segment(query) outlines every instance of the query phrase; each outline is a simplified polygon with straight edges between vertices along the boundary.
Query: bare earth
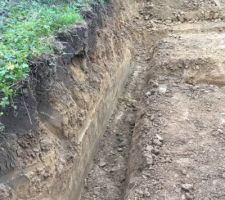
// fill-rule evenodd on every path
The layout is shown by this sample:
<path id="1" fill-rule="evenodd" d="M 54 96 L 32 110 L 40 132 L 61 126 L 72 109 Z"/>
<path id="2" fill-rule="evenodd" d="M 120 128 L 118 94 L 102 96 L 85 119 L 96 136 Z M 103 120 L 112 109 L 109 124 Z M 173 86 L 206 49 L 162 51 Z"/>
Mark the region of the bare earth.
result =
<path id="1" fill-rule="evenodd" d="M 118 103 L 117 109 L 112 117 L 107 130 L 99 144 L 93 164 L 85 181 L 81 200 L 186 200 L 225 200 L 225 57 L 225 29 L 224 16 L 225 0 L 169 0 L 147 0 L 140 11 L 140 15 L 134 19 L 133 24 L 142 34 L 142 41 L 135 47 L 136 51 L 133 74 L 129 78 L 125 90 Z"/>

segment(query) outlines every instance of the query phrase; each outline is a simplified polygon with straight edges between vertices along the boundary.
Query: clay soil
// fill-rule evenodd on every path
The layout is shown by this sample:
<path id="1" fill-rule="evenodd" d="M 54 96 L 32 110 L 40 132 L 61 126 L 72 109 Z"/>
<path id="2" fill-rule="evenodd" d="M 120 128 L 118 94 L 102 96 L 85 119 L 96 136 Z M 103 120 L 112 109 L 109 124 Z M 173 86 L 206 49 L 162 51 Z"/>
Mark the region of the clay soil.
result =
<path id="1" fill-rule="evenodd" d="M 81 200 L 186 200 L 225 200 L 225 86 L 225 29 L 224 16 L 225 0 L 161 0 L 149 0 L 143 3 L 138 15 L 133 21 L 132 25 L 134 29 L 138 30 L 142 36 L 134 48 L 135 52 L 133 67 L 133 73 L 129 78 L 123 94 L 118 101 L 117 108 L 110 121 L 107 130 L 99 143 L 95 157 L 89 172 L 85 180 Z"/>

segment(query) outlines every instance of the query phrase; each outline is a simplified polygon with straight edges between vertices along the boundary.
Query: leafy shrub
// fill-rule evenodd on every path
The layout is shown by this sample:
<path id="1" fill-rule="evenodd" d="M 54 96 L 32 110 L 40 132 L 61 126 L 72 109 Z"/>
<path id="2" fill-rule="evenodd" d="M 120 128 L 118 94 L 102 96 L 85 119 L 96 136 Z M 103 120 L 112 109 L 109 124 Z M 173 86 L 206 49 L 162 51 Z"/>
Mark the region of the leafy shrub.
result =
<path id="1" fill-rule="evenodd" d="M 45 53 L 50 53 L 53 51 L 50 45 L 46 42 L 45 38 L 55 34 L 55 32 L 63 29 L 82 20 L 82 18 L 79 13 L 78 5 L 88 2 L 85 0 L 72 2 L 68 1 L 47 0 L 29 1 L 22 0 L 18 3 L 10 2 L 6 0 L 1 0 L 0 5 L 0 108 L 4 108 L 10 104 L 10 100 L 15 93 L 15 89 L 18 84 L 28 76 L 29 70 L 28 61 L 34 57 L 40 56 Z"/>

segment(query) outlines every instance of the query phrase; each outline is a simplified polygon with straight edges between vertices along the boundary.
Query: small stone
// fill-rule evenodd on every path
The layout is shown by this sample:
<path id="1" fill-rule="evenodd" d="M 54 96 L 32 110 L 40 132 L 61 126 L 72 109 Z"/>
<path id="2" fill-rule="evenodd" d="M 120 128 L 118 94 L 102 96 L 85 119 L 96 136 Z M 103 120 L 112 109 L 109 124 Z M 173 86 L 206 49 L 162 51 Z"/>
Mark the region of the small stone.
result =
<path id="1" fill-rule="evenodd" d="M 153 145 L 159 146 L 162 146 L 162 142 L 158 139 L 153 139 L 153 143 L 152 141 Z"/>
<path id="2" fill-rule="evenodd" d="M 181 187 L 184 191 L 188 192 L 192 190 L 193 190 L 193 184 L 182 184 Z"/>
<path id="3" fill-rule="evenodd" d="M 144 197 L 150 197 L 151 195 L 147 188 L 145 188 L 144 195 Z"/>
<path id="4" fill-rule="evenodd" d="M 149 154 L 146 158 L 146 161 L 147 165 L 152 165 L 154 161 L 153 162 L 153 157 L 150 155 Z"/>
<path id="5" fill-rule="evenodd" d="M 184 16 L 179 15 L 178 18 L 179 21 L 183 23 L 185 20 Z"/>
<path id="6" fill-rule="evenodd" d="M 106 162 L 105 162 L 101 160 L 99 164 L 100 167 L 105 167 L 106 166 Z"/>
<path id="7" fill-rule="evenodd" d="M 181 189 L 176 187 L 175 191 L 176 193 L 180 193 L 181 191 Z"/>
<path id="8" fill-rule="evenodd" d="M 194 198 L 192 194 L 188 193 L 186 193 L 185 196 L 187 200 L 193 200 Z"/>
<path id="9" fill-rule="evenodd" d="M 36 154 L 37 153 L 40 151 L 38 148 L 33 148 L 33 150 Z"/>
<path id="10" fill-rule="evenodd" d="M 149 90 L 146 94 L 145 92 L 145 96 L 147 96 L 147 97 L 151 95 L 151 92 Z"/>
<path id="11" fill-rule="evenodd" d="M 116 166 L 112 167 L 114 168 L 111 168 L 110 172 L 112 173 L 118 171 L 120 169 Z"/>
<path id="12" fill-rule="evenodd" d="M 221 129 L 216 130 L 219 132 L 217 133 L 223 134 L 223 130 Z"/>
<path id="13" fill-rule="evenodd" d="M 144 193 L 141 189 L 137 190 L 136 189 L 136 193 L 137 193 L 141 195 L 145 194 Z"/>
<path id="14" fill-rule="evenodd" d="M 153 148 L 151 145 L 149 145 L 146 147 L 146 151 L 151 152 Z"/>
<path id="15" fill-rule="evenodd" d="M 186 200 L 185 194 L 184 193 L 181 197 L 182 200 Z"/>
<path id="16" fill-rule="evenodd" d="M 151 22 L 146 26 L 149 30 L 150 29 L 154 27 L 153 26 Z"/>
<path id="17" fill-rule="evenodd" d="M 160 154 L 160 150 L 157 148 L 153 148 L 152 151 L 153 154 L 158 155 Z"/>
<path id="18" fill-rule="evenodd" d="M 150 119 L 152 121 L 154 121 L 155 117 L 153 114 Z"/>
<path id="19" fill-rule="evenodd" d="M 22 92 L 23 90 L 23 94 L 26 98 L 27 97 L 29 96 L 29 92 L 27 88 L 23 88 Z"/>
<path id="20" fill-rule="evenodd" d="M 150 16 L 146 15 L 144 18 L 145 20 L 149 20 Z"/>
<path id="21" fill-rule="evenodd" d="M 164 160 L 168 163 L 171 163 L 172 162 L 172 158 L 168 157 Z"/>
<path id="22" fill-rule="evenodd" d="M 225 180 L 225 171 L 222 175 L 222 179 L 223 177 Z"/>
<path id="23" fill-rule="evenodd" d="M 184 169 L 182 169 L 181 172 L 183 175 L 187 175 L 187 171 Z"/>
<path id="24" fill-rule="evenodd" d="M 161 142 L 165 141 L 164 140 L 159 134 L 156 134 L 156 138 Z"/>
<path id="25" fill-rule="evenodd" d="M 151 124 L 156 127 L 160 126 L 156 123 Z"/>
<path id="26" fill-rule="evenodd" d="M 153 89 L 154 88 L 158 88 L 159 84 L 157 82 L 153 81 L 152 84 Z"/>
<path id="27" fill-rule="evenodd" d="M 172 19 L 166 19 L 166 21 L 165 22 L 169 24 L 172 23 Z"/>
<path id="28" fill-rule="evenodd" d="M 161 94 L 165 94 L 167 91 L 167 85 L 163 84 L 159 86 L 159 93 Z"/>

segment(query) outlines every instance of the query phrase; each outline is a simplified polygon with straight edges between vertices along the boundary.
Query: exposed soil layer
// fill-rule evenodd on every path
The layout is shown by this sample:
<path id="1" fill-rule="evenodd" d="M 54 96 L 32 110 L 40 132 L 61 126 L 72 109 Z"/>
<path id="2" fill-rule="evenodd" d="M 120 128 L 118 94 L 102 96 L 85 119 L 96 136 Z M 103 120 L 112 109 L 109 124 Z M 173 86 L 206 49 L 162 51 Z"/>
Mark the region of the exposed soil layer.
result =
<path id="1" fill-rule="evenodd" d="M 141 27 L 144 45 L 135 45 L 136 55 L 134 65 L 134 74 L 129 78 L 125 93 L 120 97 L 124 100 L 118 102 L 117 109 L 110 122 L 108 128 L 100 142 L 92 167 L 86 179 L 81 200 L 139 200 L 143 199 L 162 200 L 173 200 L 190 199 L 204 200 L 225 199 L 225 135 L 225 111 L 224 107 L 225 99 L 225 80 L 224 55 L 225 45 L 223 14 L 221 10 L 225 5 L 224 1 L 163 1 L 151 0 L 145 2 L 140 11 L 140 16 L 134 19 L 135 28 Z"/>
<path id="2" fill-rule="evenodd" d="M 102 7 L 98 1 L 92 5 L 92 10 L 84 11 L 86 22 L 64 33 L 59 34 L 58 38 L 65 46 L 65 53 L 55 59 L 44 59 L 36 61 L 31 76 L 35 81 L 31 88 L 23 87 L 23 95 L 19 95 L 15 102 L 18 106 L 18 114 L 9 109 L 1 120 L 7 129 L 0 136 L 0 200 L 148 200 L 193 200 L 225 200 L 225 194 L 225 80 L 224 55 L 225 45 L 224 0 L 149 0 L 143 1 L 116 0 L 109 2 L 108 7 Z"/>
<path id="3" fill-rule="evenodd" d="M 42 58 L 31 62 L 33 68 L 30 78 L 30 82 L 22 87 L 22 95 L 17 96 L 15 103 L 18 107 L 17 112 L 10 107 L 1 119 L 1 123 L 5 124 L 5 130 L 0 133 L 0 200 L 70 200 L 79 199 L 81 186 L 90 160 L 94 151 L 96 142 L 106 128 L 107 123 L 114 109 L 119 96 L 124 87 L 125 81 L 129 73 L 132 60 L 132 33 L 128 27 L 129 21 L 135 13 L 135 1 L 131 4 L 126 1 L 116 1 L 107 1 L 105 5 L 95 0 L 90 9 L 83 12 L 85 22 L 76 26 L 65 32 L 58 34 L 58 39 L 65 48 L 62 55 Z"/>

